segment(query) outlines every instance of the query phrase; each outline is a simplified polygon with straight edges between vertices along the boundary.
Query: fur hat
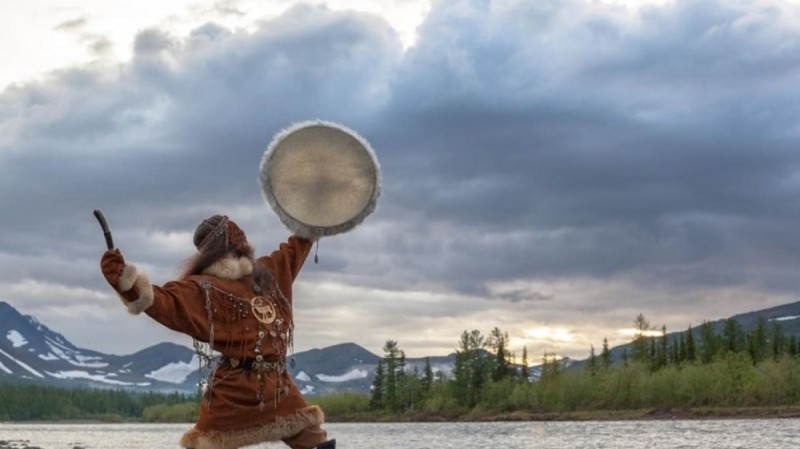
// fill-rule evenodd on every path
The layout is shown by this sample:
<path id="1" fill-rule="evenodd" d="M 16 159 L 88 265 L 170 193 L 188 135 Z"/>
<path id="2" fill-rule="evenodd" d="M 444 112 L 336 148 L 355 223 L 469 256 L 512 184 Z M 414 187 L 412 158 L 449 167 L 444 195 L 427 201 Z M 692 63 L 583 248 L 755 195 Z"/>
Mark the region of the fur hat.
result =
<path id="1" fill-rule="evenodd" d="M 193 241 L 196 248 L 200 250 L 209 245 L 220 246 L 224 245 L 226 250 L 233 249 L 244 249 L 247 245 L 247 239 L 245 234 L 237 224 L 224 215 L 215 215 L 202 221 L 197 227 L 194 234 Z"/>

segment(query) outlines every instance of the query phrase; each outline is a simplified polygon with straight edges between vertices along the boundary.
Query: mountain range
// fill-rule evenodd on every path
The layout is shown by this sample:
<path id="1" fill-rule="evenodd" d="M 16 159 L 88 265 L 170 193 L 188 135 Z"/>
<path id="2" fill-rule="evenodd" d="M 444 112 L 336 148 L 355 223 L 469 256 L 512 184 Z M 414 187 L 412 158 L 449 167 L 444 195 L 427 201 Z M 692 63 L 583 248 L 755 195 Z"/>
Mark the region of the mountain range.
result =
<path id="1" fill-rule="evenodd" d="M 172 343 L 160 343 L 129 355 L 112 355 L 77 347 L 61 334 L 51 329 L 32 316 L 23 315 L 7 302 L 0 301 L 0 382 L 24 381 L 69 387 L 113 388 L 146 391 L 176 391 L 190 393 L 197 392 L 199 382 L 208 372 L 200 367 L 200 362 L 192 348 Z M 369 391 L 380 356 L 374 354 L 354 343 L 343 343 L 327 347 L 300 352 L 293 355 L 294 363 L 290 370 L 296 383 L 303 393 L 309 395 L 350 390 Z M 434 371 L 450 374 L 456 354 L 428 358 Z M 407 369 L 423 369 L 427 358 L 407 358 L 406 362 Z"/>
<path id="2" fill-rule="evenodd" d="M 200 381 L 207 371 L 200 369 L 199 359 L 192 348 L 172 343 L 160 343 L 129 355 L 111 355 L 75 346 L 62 335 L 41 323 L 35 317 L 20 314 L 11 304 L 0 301 L 0 382 L 30 381 L 67 387 L 83 386 L 148 391 L 176 391 L 188 393 L 196 392 Z M 327 347 L 300 352 L 293 355 L 294 363 L 290 370 L 295 382 L 305 395 L 346 391 L 369 392 L 380 357 L 355 343 L 343 343 Z M 760 318 L 779 322 L 787 335 L 795 335 L 800 339 L 800 301 L 779 306 L 732 316 L 746 329 L 752 329 Z M 454 353 L 449 355 L 406 359 L 406 369 L 422 372 L 427 358 L 434 372 L 450 375 L 456 358 Z M 609 349 L 616 360 L 630 345 L 626 344 Z M 718 331 L 722 328 L 725 318 L 708 323 Z M 571 361 L 570 366 L 580 366 L 584 361 Z M 540 367 L 533 367 L 531 371 L 534 378 Z M 667 335 L 672 336 L 685 330 L 679 330 Z"/>

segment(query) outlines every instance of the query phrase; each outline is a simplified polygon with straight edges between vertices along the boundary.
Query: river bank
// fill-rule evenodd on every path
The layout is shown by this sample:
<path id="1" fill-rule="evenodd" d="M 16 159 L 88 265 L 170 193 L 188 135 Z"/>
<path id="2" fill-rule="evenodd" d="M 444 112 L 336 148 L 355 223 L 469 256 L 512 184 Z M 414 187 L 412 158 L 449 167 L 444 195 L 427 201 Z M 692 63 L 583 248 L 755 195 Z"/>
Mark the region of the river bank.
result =
<path id="1" fill-rule="evenodd" d="M 746 419 L 771 419 L 800 418 L 800 405 L 787 406 L 724 408 L 703 407 L 680 409 L 671 408 L 627 410 L 602 410 L 559 412 L 544 412 L 514 411 L 503 413 L 492 411 L 473 411 L 466 414 L 443 414 L 415 413 L 393 414 L 369 412 L 345 413 L 333 413 L 326 411 L 326 423 L 379 423 L 402 422 L 410 423 L 467 422 L 584 421 L 614 421 L 659 420 Z M 140 420 L 125 420 L 85 419 L 83 420 L 41 420 L 7 421 L 25 424 L 49 423 L 58 424 L 146 424 Z M 0 440 L 0 449 L 15 448 L 14 444 L 24 444 L 23 440 L 9 441 Z M 193 424 L 192 420 L 185 421 L 148 421 L 149 424 L 174 424 L 178 423 Z"/>
<path id="2" fill-rule="evenodd" d="M 362 413 L 344 414 L 326 414 L 327 422 L 351 423 L 362 422 L 493 422 L 516 421 L 596 421 L 702 419 L 775 419 L 800 417 L 800 406 L 783 406 L 779 407 L 762 407 L 716 408 L 702 407 L 682 409 L 601 410 L 596 411 L 546 412 L 515 411 L 506 413 L 475 411 L 462 415 L 429 414 L 421 413 L 389 414 Z"/>
<path id="3" fill-rule="evenodd" d="M 19 440 L 0 440 L 0 449 L 46 449 L 39 446 L 31 444 L 30 440 L 21 439 Z M 72 449 L 85 449 L 81 446 L 73 445 Z"/>

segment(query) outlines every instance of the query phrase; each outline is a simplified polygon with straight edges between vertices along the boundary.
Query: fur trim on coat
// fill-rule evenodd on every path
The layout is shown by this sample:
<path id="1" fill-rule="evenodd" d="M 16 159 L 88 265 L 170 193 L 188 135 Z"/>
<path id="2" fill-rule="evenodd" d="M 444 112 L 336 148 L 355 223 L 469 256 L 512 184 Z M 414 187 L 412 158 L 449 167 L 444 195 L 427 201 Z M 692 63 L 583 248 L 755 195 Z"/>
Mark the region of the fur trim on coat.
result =
<path id="1" fill-rule="evenodd" d="M 230 257 L 226 257 L 216 261 L 203 270 L 203 274 L 211 275 L 225 279 L 236 280 L 253 273 L 253 262 L 250 258 L 242 256 L 238 258 Z"/>
<path id="2" fill-rule="evenodd" d="M 322 425 L 324 421 L 324 414 L 318 406 L 314 405 L 299 410 L 293 415 L 285 417 L 278 417 L 274 422 L 260 426 L 246 429 L 225 431 L 211 431 L 203 432 L 194 428 L 186 432 L 180 440 L 180 445 L 185 448 L 192 449 L 237 449 L 241 447 L 266 442 L 277 441 L 294 436 L 311 426 Z"/>
<path id="3" fill-rule="evenodd" d="M 154 301 L 154 294 L 153 289 L 148 277 L 145 273 L 139 273 L 135 265 L 125 265 L 119 280 L 118 287 L 119 291 L 117 292 L 123 303 L 131 314 L 138 315 L 152 305 Z M 121 294 L 129 291 L 134 288 L 140 293 L 137 299 L 131 301 Z"/>

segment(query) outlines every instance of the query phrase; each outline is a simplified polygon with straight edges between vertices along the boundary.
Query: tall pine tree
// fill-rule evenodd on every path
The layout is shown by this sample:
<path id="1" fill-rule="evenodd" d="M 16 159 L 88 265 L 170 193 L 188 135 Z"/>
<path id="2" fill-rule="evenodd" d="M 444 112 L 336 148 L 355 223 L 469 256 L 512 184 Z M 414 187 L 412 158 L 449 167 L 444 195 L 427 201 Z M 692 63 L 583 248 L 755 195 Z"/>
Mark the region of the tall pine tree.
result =
<path id="1" fill-rule="evenodd" d="M 375 378 L 373 382 L 370 401 L 370 408 L 374 410 L 379 410 L 384 409 L 385 405 L 384 400 L 385 380 L 383 362 L 381 358 L 376 366 Z"/>

